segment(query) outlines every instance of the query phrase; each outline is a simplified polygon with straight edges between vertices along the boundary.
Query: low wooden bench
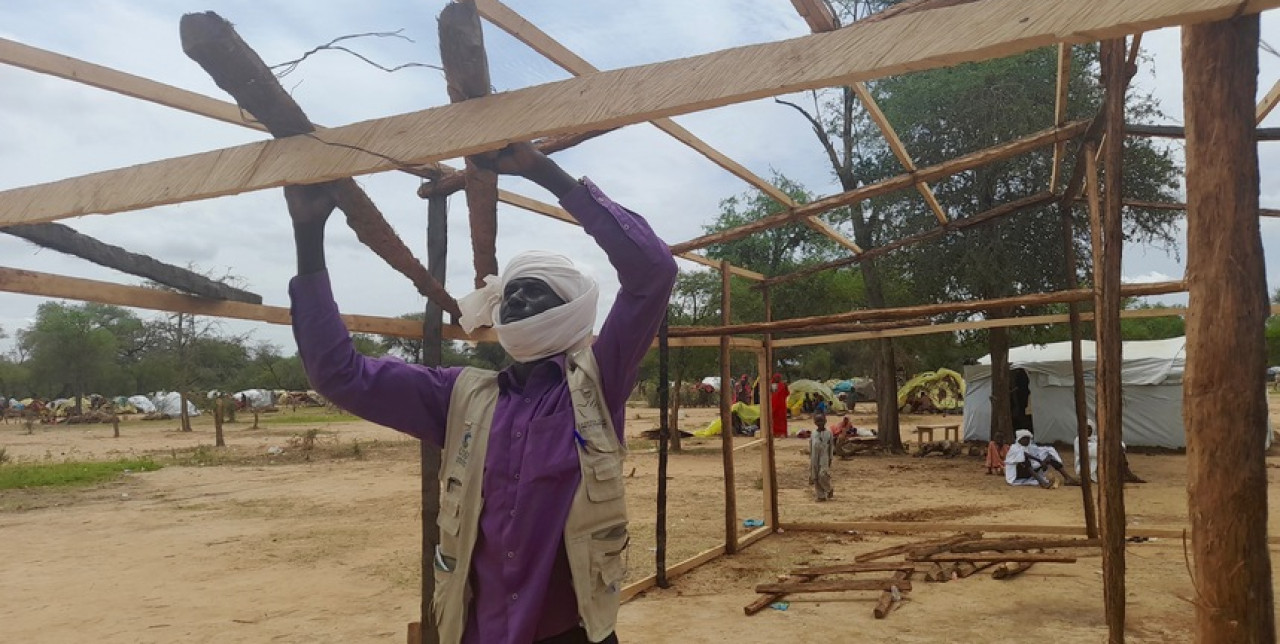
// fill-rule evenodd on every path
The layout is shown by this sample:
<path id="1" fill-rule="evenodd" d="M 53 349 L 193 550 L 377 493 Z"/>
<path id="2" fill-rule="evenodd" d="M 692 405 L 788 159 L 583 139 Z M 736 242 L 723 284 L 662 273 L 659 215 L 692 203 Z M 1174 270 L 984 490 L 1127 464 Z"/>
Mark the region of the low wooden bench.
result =
<path id="1" fill-rule="evenodd" d="M 960 433 L 960 423 L 945 423 L 943 424 L 927 424 L 917 425 L 915 430 L 917 442 L 923 444 L 923 436 L 928 433 L 928 442 L 934 442 L 934 431 L 940 429 L 943 431 L 943 436 L 944 440 L 952 440 L 959 442 L 961 438 Z M 951 437 L 954 433 L 954 439 Z"/>

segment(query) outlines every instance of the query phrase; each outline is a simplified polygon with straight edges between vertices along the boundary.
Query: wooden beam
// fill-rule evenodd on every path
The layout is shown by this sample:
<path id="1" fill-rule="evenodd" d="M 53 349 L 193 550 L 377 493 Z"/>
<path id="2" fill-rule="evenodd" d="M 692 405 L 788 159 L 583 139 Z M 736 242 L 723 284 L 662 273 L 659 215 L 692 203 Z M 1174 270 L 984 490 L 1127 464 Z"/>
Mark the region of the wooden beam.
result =
<path id="1" fill-rule="evenodd" d="M 46 297 L 96 302 L 135 308 L 246 320 L 286 325 L 291 322 L 289 308 L 202 298 L 153 289 L 11 268 L 0 267 L 0 291 Z M 422 338 L 422 328 L 420 323 L 410 320 L 360 315 L 342 315 L 350 331 L 408 338 Z M 497 340 L 491 333 L 477 333 L 475 337 L 466 336 L 457 325 L 445 325 L 444 337 L 451 340 Z"/>
<path id="2" fill-rule="evenodd" d="M 230 300 L 252 304 L 262 304 L 262 296 L 233 287 L 190 270 L 161 262 L 151 257 L 130 252 L 120 247 L 105 243 L 58 223 L 46 223 L 14 226 L 0 228 L 1 232 L 21 238 L 40 246 L 85 259 L 96 264 L 150 280 L 163 285 L 200 297 Z"/>
<path id="3" fill-rule="evenodd" d="M 937 554 L 921 560 L 924 561 L 951 562 L 1033 562 L 1056 563 L 1073 563 L 1077 562 L 1077 557 L 1048 554 L 1024 553 L 994 554 L 963 553 L 961 554 Z"/>
<path id="4" fill-rule="evenodd" d="M 232 95 L 237 102 L 261 121 L 276 138 L 298 137 L 314 132 L 315 128 L 300 107 L 257 54 L 235 31 L 231 24 L 213 12 L 185 14 L 180 21 L 180 37 L 184 53 L 203 68 L 220 88 Z M 454 316 L 461 315 L 457 302 L 431 275 L 399 237 L 373 202 L 354 179 L 336 179 L 328 188 L 350 227 L 361 241 L 392 267 L 410 280 L 422 295 L 439 304 Z"/>
<path id="5" fill-rule="evenodd" d="M 1208 21 L 1280 6 L 1280 0 L 1255 0 L 1242 5 L 1240 0 L 1046 0 L 1030 4 L 1020 0 L 982 0 L 961 6 L 936 9 L 781 42 L 741 47 L 684 59 L 605 72 L 486 97 L 482 99 L 333 128 L 322 134 L 244 145 L 0 192 L 0 224 L 34 223 L 93 213 L 114 213 L 301 183 L 312 183 L 413 166 L 502 147 L 508 143 L 557 134 L 606 128 L 793 92 L 1010 55 L 1060 42 L 1088 42 L 1144 30 Z"/>
<path id="6" fill-rule="evenodd" d="M 1245 16 L 1182 30 L 1183 91 L 1186 128 L 1187 279 L 1190 290 L 1182 409 L 1187 441 L 1188 507 L 1193 545 L 1189 575 L 1195 580 L 1195 641 L 1208 644 L 1276 641 L 1272 565 L 1267 547 L 1268 471 L 1265 458 L 1268 403 L 1265 387 L 1266 345 L 1263 331 L 1268 305 L 1264 250 L 1258 217 L 1260 179 L 1254 136 L 1260 29 L 1258 16 Z"/>
<path id="7" fill-rule="evenodd" d="M 817 593 L 872 590 L 888 590 L 895 587 L 902 591 L 911 590 L 911 581 L 903 579 L 850 579 L 845 580 L 786 582 L 765 583 L 757 585 L 755 589 L 757 593 L 783 593 L 787 594 L 802 593 Z"/>
<path id="8" fill-rule="evenodd" d="M 911 173 L 916 171 L 916 166 L 897 133 L 863 82 L 852 83 L 852 88 L 867 111 L 868 115 L 881 131 L 892 152 L 902 165 L 906 172 Z M 928 207 L 932 210 L 940 224 L 946 224 L 948 217 L 942 208 L 928 183 L 921 181 L 915 184 L 916 188 L 925 200 Z"/>
<path id="9" fill-rule="evenodd" d="M 418 636 L 420 644 L 439 644 L 438 624 L 432 615 L 431 606 L 435 593 L 434 560 L 437 547 L 440 543 L 438 520 L 440 505 L 440 474 L 442 449 L 430 440 L 419 441 L 421 516 L 421 543 L 420 562 L 422 579 L 419 606 L 420 615 Z M 448 197 L 441 195 L 427 198 L 427 265 L 430 275 L 439 283 L 445 283 L 447 274 L 448 234 Z M 443 310 L 438 304 L 428 301 L 424 309 L 421 364 L 428 367 L 443 367 L 444 323 Z"/>
<path id="10" fill-rule="evenodd" d="M 720 407 L 724 500 L 725 554 L 735 554 L 737 550 L 737 523 L 736 482 L 733 453 L 733 427 L 732 396 L 734 379 L 731 370 L 731 352 L 729 335 L 720 336 L 719 363 L 721 380 L 719 396 Z M 731 274 L 729 270 L 729 262 L 722 260 L 720 272 L 721 282 L 721 298 L 720 315 L 722 325 L 731 324 Z"/>
<path id="11" fill-rule="evenodd" d="M 1090 289 L 1077 289 L 1070 291 L 1057 291 L 983 300 L 975 300 L 879 309 L 859 309 L 842 313 L 789 319 L 770 322 L 760 322 L 702 328 L 702 332 L 710 334 L 745 334 L 800 329 L 810 326 L 870 320 L 888 320 L 924 317 L 948 314 L 1027 306 L 1039 306 L 1072 302 L 1086 301 L 1094 296 Z M 1185 284 L 1180 281 L 1123 285 L 1121 292 L 1126 298 L 1184 292 Z"/>
<path id="12" fill-rule="evenodd" d="M 772 340 L 772 335 L 766 333 L 763 337 L 763 350 L 758 363 L 759 367 L 757 384 L 760 398 L 761 418 L 760 426 L 766 442 L 762 457 L 762 473 L 766 526 L 776 531 L 780 523 L 780 508 L 778 492 L 774 416 L 771 387 L 773 380 L 774 358 Z M 763 308 L 765 321 L 772 320 L 772 303 L 771 290 L 766 286 L 762 293 Z"/>
<path id="13" fill-rule="evenodd" d="M 445 5 L 437 21 L 441 60 L 450 101 L 455 104 L 489 95 L 491 91 L 489 69 L 479 14 L 473 2 L 456 2 Z M 465 157 L 464 183 L 470 227 L 474 270 L 474 288 L 485 287 L 485 277 L 498 275 L 499 269 L 496 255 L 498 186 L 498 173 L 490 168 L 496 157 L 493 153 L 483 153 Z"/>
<path id="14" fill-rule="evenodd" d="M 1259 125 L 1276 106 L 1280 101 L 1280 80 L 1277 80 L 1270 90 L 1258 104 L 1256 110 L 1256 115 L 1255 124 Z"/>
<path id="15" fill-rule="evenodd" d="M 842 533 L 850 531 L 863 532 L 879 532 L 908 535 L 925 534 L 944 532 L 976 532 L 1006 534 L 1032 534 L 1085 536 L 1085 526 L 1038 525 L 1032 524 L 974 524 L 927 522 L 888 522 L 856 521 L 852 522 L 790 522 L 781 524 L 782 530 L 791 531 L 824 532 Z M 1188 535 L 1190 528 L 1146 528 L 1128 527 L 1125 536 L 1178 540 Z M 1280 535 L 1267 538 L 1270 545 L 1280 545 Z"/>
<path id="16" fill-rule="evenodd" d="M 1079 303 L 1068 303 L 1068 320 L 1071 345 L 1072 378 L 1072 390 L 1076 424 L 1078 452 L 1077 456 L 1078 462 L 1091 463 L 1088 436 L 1088 416 L 1082 352 L 1082 327 Z M 1077 272 L 1076 241 L 1073 216 L 1073 205 L 1067 201 L 1059 201 L 1059 220 L 1063 250 L 1063 268 L 1067 289 L 1079 288 Z M 1097 524 L 1091 476 L 1082 476 L 1081 480 L 1082 508 L 1088 537 L 1097 538 Z"/>
<path id="17" fill-rule="evenodd" d="M 706 550 L 674 565 L 667 569 L 668 579 L 673 579 L 689 572 L 725 554 L 725 546 L 722 544 Z M 619 593 L 619 602 L 625 602 L 656 585 L 656 575 L 651 575 L 623 587 Z M 772 531 L 766 525 L 738 538 L 738 549 L 743 549 L 770 535 Z"/>
<path id="18" fill-rule="evenodd" d="M 256 121 L 251 115 L 234 104 L 70 57 L 9 40 L 0 38 L 0 62 L 32 71 L 65 79 L 152 102 L 213 119 L 266 132 L 266 127 Z"/>
<path id="19" fill-rule="evenodd" d="M 482 15 L 490 22 L 533 49 L 575 76 L 581 76 L 598 73 L 600 70 L 547 34 L 498 0 L 475 0 L 476 5 Z M 660 118 L 650 121 L 654 126 L 701 154 L 719 166 L 742 179 L 784 206 L 793 207 L 798 204 L 783 191 L 715 149 L 669 118 Z"/>
<path id="20" fill-rule="evenodd" d="M 1159 138 L 1186 138 L 1185 128 L 1181 126 L 1159 125 L 1127 124 L 1125 128 L 1126 135 Z M 1280 140 L 1280 127 L 1256 128 L 1256 140 L 1260 142 L 1265 141 L 1275 141 Z"/>
<path id="21" fill-rule="evenodd" d="M 824 0 L 791 0 L 797 12 L 806 22 L 812 32 L 817 33 L 835 30 L 838 26 L 837 22 L 829 7 Z"/>
<path id="22" fill-rule="evenodd" d="M 842 258 L 802 268 L 784 275 L 768 278 L 763 283 L 772 285 L 791 282 L 816 273 L 837 268 L 854 265 L 899 249 L 937 238 L 949 233 L 993 222 L 1007 216 L 1049 204 L 1056 199 L 1054 193 L 1044 192 L 1007 203 L 970 217 L 951 220 L 919 233 L 865 251 L 854 257 Z"/>
<path id="23" fill-rule="evenodd" d="M 1072 49 L 1070 45 L 1061 42 L 1058 46 L 1057 63 L 1057 75 L 1055 96 L 1054 125 L 1059 126 L 1065 124 L 1068 105 Z M 1049 187 L 1049 192 L 1056 192 L 1058 186 L 1065 146 L 1065 142 L 1057 142 L 1054 148 Z"/>
<path id="24" fill-rule="evenodd" d="M 1062 128 L 1053 128 L 932 166 L 919 169 L 914 173 L 900 175 L 818 200 L 794 209 L 773 214 L 736 228 L 712 233 L 671 246 L 674 252 L 693 250 L 744 238 L 758 232 L 801 221 L 836 208 L 850 205 L 910 187 L 919 181 L 929 181 L 946 177 L 1035 150 L 1059 140 L 1068 140 L 1084 132 L 1088 126 L 1088 122 L 1077 122 Z"/>
<path id="25" fill-rule="evenodd" d="M 956 545 L 949 550 L 953 553 L 968 553 L 988 551 L 999 551 L 1064 548 L 1100 548 L 1100 541 L 1094 537 L 1084 539 L 996 539 L 975 541 Z"/>
<path id="26" fill-rule="evenodd" d="M 804 219 L 804 223 L 811 228 L 823 234 L 837 243 L 846 249 L 851 251 L 856 254 L 860 254 L 864 251 L 858 244 L 841 233 L 825 221 L 816 217 Z"/>

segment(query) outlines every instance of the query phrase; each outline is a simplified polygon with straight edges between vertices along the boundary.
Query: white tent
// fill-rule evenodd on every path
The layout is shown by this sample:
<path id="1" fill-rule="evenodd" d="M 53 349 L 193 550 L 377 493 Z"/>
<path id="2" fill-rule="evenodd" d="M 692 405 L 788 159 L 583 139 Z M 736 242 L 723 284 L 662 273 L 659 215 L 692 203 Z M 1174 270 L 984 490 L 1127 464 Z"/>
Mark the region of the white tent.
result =
<path id="1" fill-rule="evenodd" d="M 176 418 L 180 416 L 181 404 L 181 397 L 179 392 L 158 392 L 152 400 L 156 412 L 171 418 Z M 189 398 L 187 401 L 187 411 L 189 416 L 197 416 L 201 413 Z"/>
<path id="2" fill-rule="evenodd" d="M 1124 342 L 1121 377 L 1123 389 L 1123 441 L 1130 446 L 1185 447 L 1185 436 L 1182 418 L 1182 378 L 1185 361 L 1185 337 L 1164 340 Z M 1061 442 L 1070 444 L 1076 436 L 1076 428 L 1070 341 L 1044 345 L 1028 345 L 1011 349 L 1009 353 L 1010 369 L 1024 369 L 1028 375 L 1030 392 L 1029 411 L 1033 419 L 1036 441 L 1042 443 Z M 991 417 L 991 371 L 989 355 L 979 360 L 979 365 L 965 367 L 966 388 L 963 431 L 965 440 L 989 440 Z M 1096 417 L 1095 394 L 1095 343 L 1085 340 L 1082 345 L 1087 406 L 1090 417 Z M 1269 436 L 1269 427 L 1258 428 Z"/>

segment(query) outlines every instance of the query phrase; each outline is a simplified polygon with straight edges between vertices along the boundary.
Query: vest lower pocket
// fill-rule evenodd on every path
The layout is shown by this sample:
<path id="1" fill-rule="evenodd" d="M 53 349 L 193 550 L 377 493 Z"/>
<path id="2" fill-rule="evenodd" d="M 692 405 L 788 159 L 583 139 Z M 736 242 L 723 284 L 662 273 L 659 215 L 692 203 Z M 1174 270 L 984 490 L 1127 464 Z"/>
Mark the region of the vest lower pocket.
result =
<path id="1" fill-rule="evenodd" d="M 629 542 L 629 533 L 625 524 L 594 532 L 590 541 L 590 546 L 592 575 L 600 584 L 611 592 L 617 592 L 626 575 L 626 563 L 623 555 Z"/>
<path id="2" fill-rule="evenodd" d="M 625 485 L 621 475 L 622 471 L 622 460 L 616 453 L 588 453 L 583 456 L 586 462 L 587 475 L 584 482 L 586 486 L 588 498 L 594 502 L 601 502 L 613 500 L 623 496 L 625 492 Z"/>
<path id="3" fill-rule="evenodd" d="M 441 531 L 455 537 L 459 535 L 461 524 L 461 502 L 457 495 L 447 492 L 441 497 L 440 507 L 437 517 L 437 525 Z"/>

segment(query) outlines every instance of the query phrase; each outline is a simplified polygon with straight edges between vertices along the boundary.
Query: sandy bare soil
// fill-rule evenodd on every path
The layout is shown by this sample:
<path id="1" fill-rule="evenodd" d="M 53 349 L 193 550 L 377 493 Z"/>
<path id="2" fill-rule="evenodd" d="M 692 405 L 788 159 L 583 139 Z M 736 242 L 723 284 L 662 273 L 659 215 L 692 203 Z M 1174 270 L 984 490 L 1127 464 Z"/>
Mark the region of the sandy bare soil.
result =
<path id="1" fill-rule="evenodd" d="M 0 447 L 17 460 L 84 460 L 150 454 L 167 466 L 86 489 L 0 491 L 0 535 L 6 548 L 0 566 L 0 639 L 4 642 L 187 642 L 403 642 L 406 623 L 417 619 L 420 533 L 417 444 L 393 432 L 342 416 L 327 420 L 301 409 L 296 417 L 278 416 L 255 431 L 245 421 L 229 427 L 227 450 L 213 450 L 209 419 L 199 418 L 193 434 L 177 433 L 175 422 L 127 422 L 116 440 L 107 426 L 43 427 L 28 436 L 20 425 L 0 425 Z M 1013 581 L 996 581 L 984 574 L 943 584 L 918 583 L 896 612 L 883 621 L 871 616 L 877 592 L 794 596 L 786 610 L 744 617 L 742 607 L 756 598 L 753 588 L 798 565 L 848 562 L 858 553 L 918 538 L 873 534 L 784 533 L 767 538 L 734 557 L 721 559 L 676 580 L 673 589 L 650 591 L 622 607 L 619 632 L 625 642 L 841 642 L 871 640 L 907 642 L 994 642 L 1017 641 L 1096 642 L 1104 639 L 1099 558 L 1094 554 L 1069 565 L 1040 565 Z M 783 521 L 866 520 L 1071 525 L 1082 523 L 1079 489 L 1012 489 L 988 475 L 977 458 L 868 457 L 835 463 L 835 501 L 816 504 L 806 487 L 805 440 L 785 439 L 778 444 L 780 497 Z M 1130 640 L 1140 642 L 1189 641 L 1191 587 L 1181 541 L 1167 539 L 1130 545 L 1128 583 Z M 669 564 L 714 546 L 724 536 L 719 440 L 686 442 L 687 451 L 670 459 Z M 1178 528 L 1186 526 L 1185 457 L 1132 455 L 1134 469 L 1152 482 L 1125 489 L 1131 526 Z M 631 578 L 640 579 L 653 570 L 656 457 L 647 441 L 632 439 L 628 486 L 634 533 L 630 555 Z M 735 452 L 739 519 L 761 518 L 760 448 L 747 446 Z M 654 427 L 652 409 L 634 409 L 629 435 Z M 702 427 L 716 412 L 694 409 L 682 423 L 687 430 Z M 312 427 L 322 431 L 308 452 L 300 436 Z M 1269 521 L 1272 534 L 1280 534 L 1274 511 Z M 1273 398 L 1273 417 L 1280 418 L 1280 399 Z M 1269 467 L 1280 468 L 1278 455 L 1268 457 Z"/>

